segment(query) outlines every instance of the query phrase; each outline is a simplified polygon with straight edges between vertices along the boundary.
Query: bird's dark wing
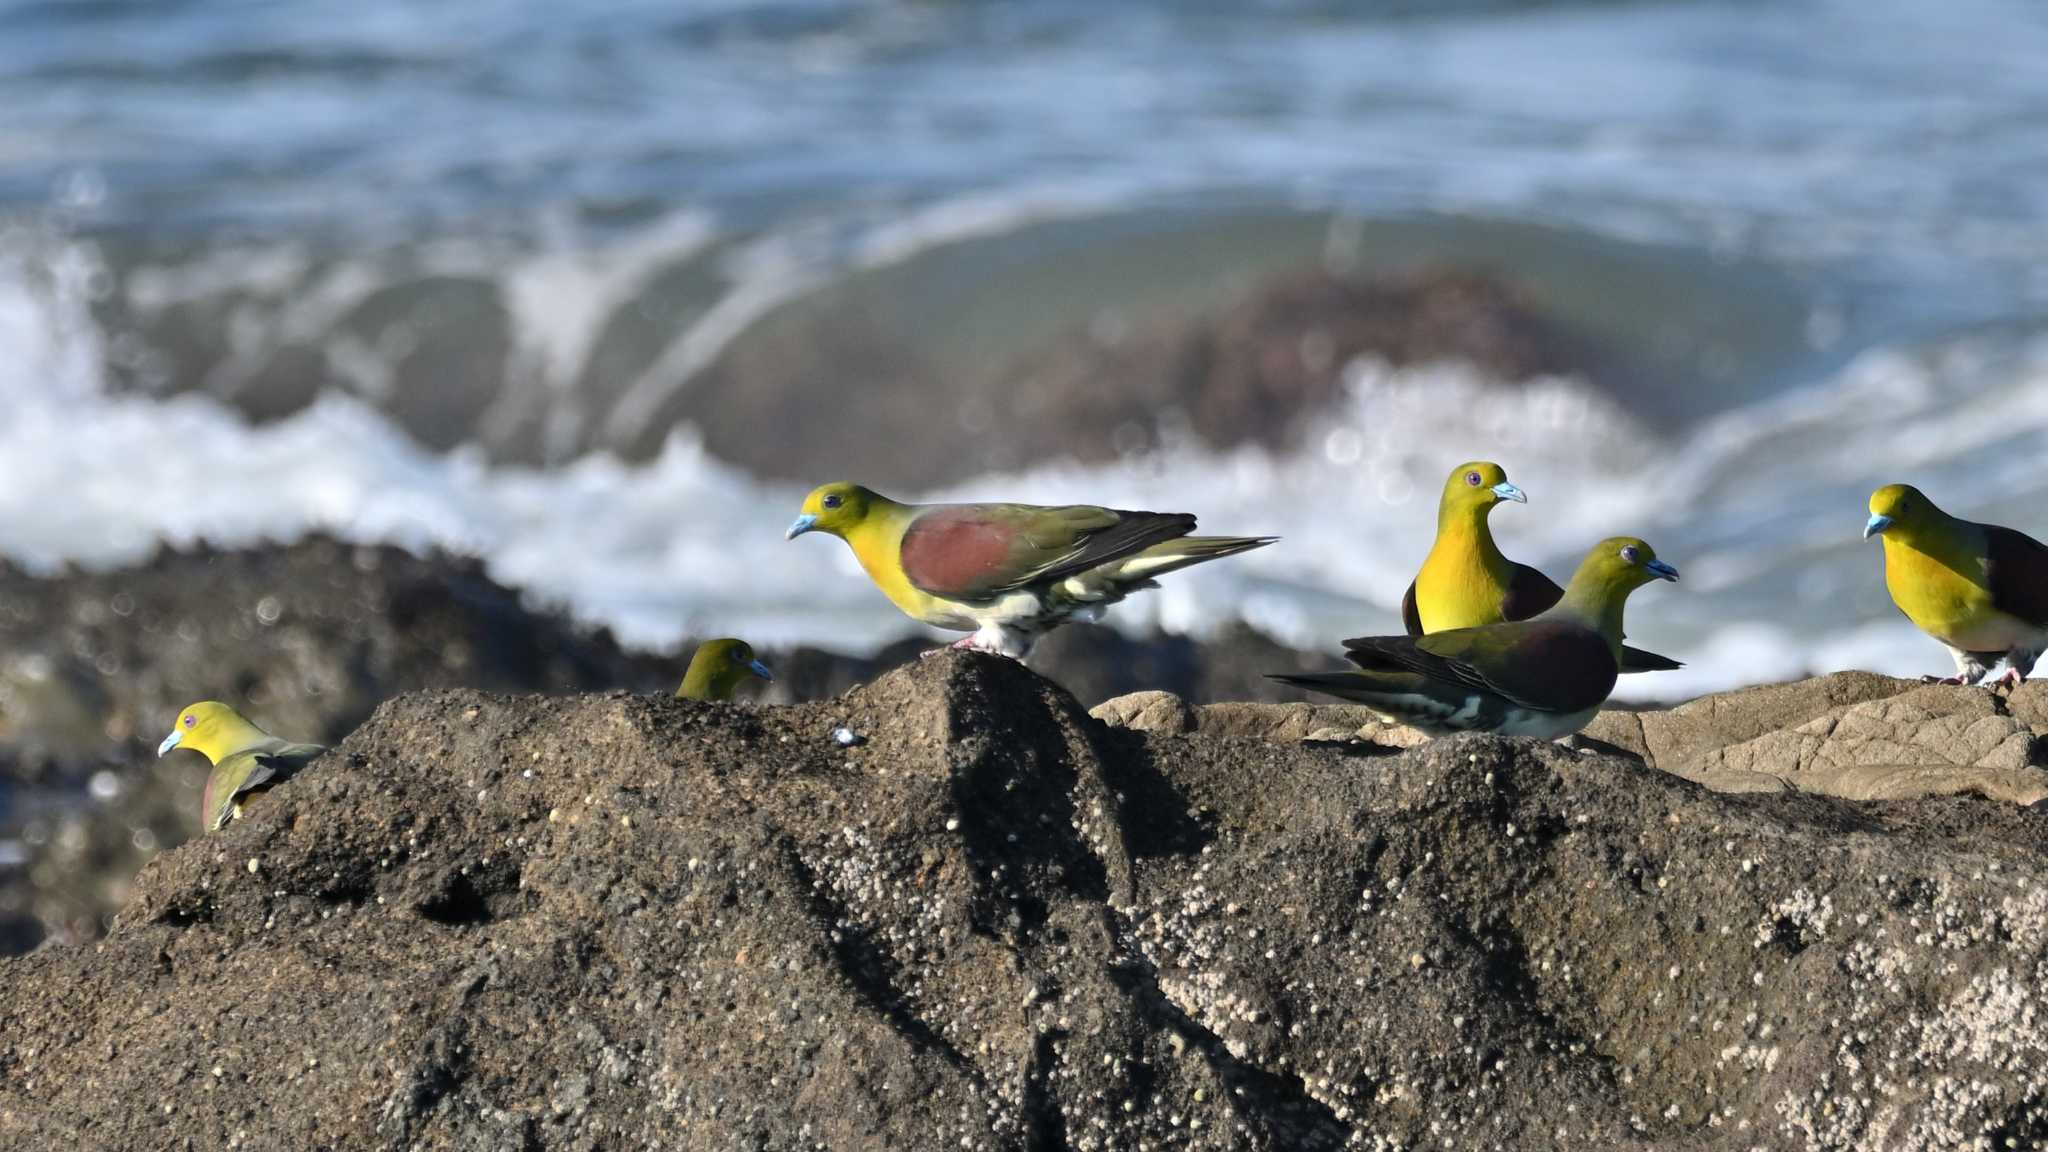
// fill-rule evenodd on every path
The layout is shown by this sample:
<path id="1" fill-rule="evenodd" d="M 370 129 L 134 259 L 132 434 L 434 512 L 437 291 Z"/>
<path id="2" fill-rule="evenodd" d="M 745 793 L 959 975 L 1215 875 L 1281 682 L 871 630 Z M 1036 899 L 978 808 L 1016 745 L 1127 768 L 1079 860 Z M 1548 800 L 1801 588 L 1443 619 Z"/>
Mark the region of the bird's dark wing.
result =
<path id="1" fill-rule="evenodd" d="M 279 779 L 287 778 L 329 750 L 318 744 L 281 742 L 277 745 L 259 750 L 256 754 L 257 763 L 272 777 Z"/>
<path id="2" fill-rule="evenodd" d="M 1407 635 L 1415 637 L 1424 635 L 1416 599 L 1416 582 L 1412 580 L 1404 595 L 1401 606 L 1402 617 Z"/>
<path id="3" fill-rule="evenodd" d="M 201 801 L 208 831 L 216 831 L 227 823 L 237 797 L 268 782 L 274 774 L 274 769 L 261 763 L 261 754 L 245 751 L 227 756 L 210 774 Z"/>
<path id="4" fill-rule="evenodd" d="M 1412 672 L 1440 682 L 1489 691 L 1521 707 L 1553 712 L 1574 712 L 1601 704 L 1611 691 L 1618 671 L 1611 650 L 1596 631 L 1571 621 L 1537 620 L 1444 631 L 1420 638 L 1400 637 L 1361 638 L 1345 641 L 1348 657 L 1365 670 Z"/>
<path id="5" fill-rule="evenodd" d="M 1986 526 L 1988 548 L 1986 574 L 1993 605 L 1999 610 L 2038 626 L 2048 627 L 2048 547 L 2018 531 L 2002 527 Z"/>
<path id="6" fill-rule="evenodd" d="M 1562 598 L 1563 589 L 1539 570 L 1516 562 L 1501 606 L 1503 621 L 1516 621 L 1529 619 L 1552 607 Z"/>
<path id="7" fill-rule="evenodd" d="M 898 559 L 911 584 L 932 595 L 963 601 L 989 600 L 1018 588 L 1056 581 L 1129 556 L 1194 530 L 1195 516 L 1118 510 L 1089 506 L 1048 507 L 1013 504 L 939 505 L 917 516 L 903 534 Z"/>

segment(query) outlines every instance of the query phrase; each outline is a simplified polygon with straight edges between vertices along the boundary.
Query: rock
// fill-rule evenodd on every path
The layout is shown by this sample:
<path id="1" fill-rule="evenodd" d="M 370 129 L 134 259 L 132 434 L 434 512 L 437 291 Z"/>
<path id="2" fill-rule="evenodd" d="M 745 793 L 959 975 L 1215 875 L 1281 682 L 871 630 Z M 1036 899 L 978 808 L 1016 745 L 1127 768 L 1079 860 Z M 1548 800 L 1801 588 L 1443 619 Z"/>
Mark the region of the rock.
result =
<path id="1" fill-rule="evenodd" d="M 401 697 L 223 835 L 158 856 L 103 943 L 0 961 L 0 1146 L 293 1148 L 1190 1148 L 1929 1147 L 1980 1136 L 2026 1147 L 2048 1132 L 2048 1025 L 2033 1008 L 2048 947 L 2048 813 L 1955 797 L 1859 806 L 1801 794 L 1724 796 L 1625 756 L 1579 755 L 1552 745 L 1467 736 L 1403 751 L 1104 726 L 1051 683 L 1003 659 L 951 654 L 904 668 L 832 702 L 764 709 L 639 697 L 510 698 L 463 691 Z M 845 750 L 826 735 L 837 723 L 870 738 Z"/>
<path id="2" fill-rule="evenodd" d="M 1604 712 L 1587 730 L 1588 736 L 1643 757 L 1648 764 L 1723 791 L 1802 791 L 1853 800 L 1898 799 L 1968 793 L 2027 805 L 2048 797 L 2048 753 L 2023 715 L 2041 717 L 2039 690 L 2024 686 L 2011 702 L 1981 687 L 1931 686 L 1864 673 L 1842 673 L 1807 681 L 1712 695 L 1662 712 Z"/>
<path id="3" fill-rule="evenodd" d="M 277 731 L 310 740 L 338 740 L 392 693 L 460 684 L 499 691 L 568 690 L 626 686 L 652 690 L 680 677 L 675 660 L 624 653 L 605 633 L 576 627 L 563 615 L 527 608 L 518 592 L 493 582 L 475 560 L 439 555 L 419 557 L 393 547 L 358 546 L 318 537 L 294 544 L 234 551 L 165 551 L 135 568 L 109 572 L 72 571 L 46 579 L 0 565 L 0 635 L 10 655 L 0 686 L 0 742 L 59 755 L 95 754 L 110 744 L 132 744 L 150 753 L 181 707 L 207 697 L 233 698 Z"/>
<path id="4" fill-rule="evenodd" d="M 646 422 L 631 450 L 649 453 L 678 421 L 702 428 L 706 447 L 754 474 L 794 482 L 849 475 L 881 488 L 913 490 L 1052 460 L 1105 463 L 1185 435 L 1218 449 L 1254 443 L 1278 450 L 1294 448 L 1306 426 L 1344 396 L 1345 364 L 1363 356 L 1397 366 L 1444 361 L 1470 363 L 1493 379 L 1518 381 L 1549 374 L 1606 375 L 1593 348 L 1502 281 L 1474 271 L 1440 267 L 1335 275 L 1310 256 L 1297 265 L 1273 268 L 1219 299 L 1137 301 L 1104 296 L 1085 314 L 1073 298 L 1030 309 L 1030 328 L 1005 320 L 990 336 L 1012 351 L 961 355 L 939 331 L 989 328 L 987 322 L 935 323 L 933 317 L 974 305 L 950 289 L 928 306 L 908 311 L 898 273 L 846 280 L 770 314 L 732 342 L 657 418 Z M 887 387 L 818 388 L 826 380 L 887 381 Z M 1071 317 L 1062 329 L 1043 328 L 1045 315 Z M 1066 286 L 1064 296 L 1101 291 L 1084 283 Z M 917 442 L 943 444 L 944 451 L 904 451 Z M 794 422 L 780 416 L 799 409 L 811 418 Z"/>
<path id="5" fill-rule="evenodd" d="M 1170 692 L 1156 690 L 1133 693 L 1108 700 L 1090 710 L 1091 716 L 1108 724 L 1133 730 L 1178 733 L 1189 731 L 1195 727 L 1195 713 L 1180 697 Z"/>
<path id="6" fill-rule="evenodd" d="M 1195 732 L 1213 736 L 1235 736 L 1284 741 L 1323 740 L 1365 740 L 1393 746 L 1412 746 L 1426 740 L 1422 733 L 1404 726 L 1386 724 L 1365 708 L 1359 706 L 1230 702 L 1192 706 L 1171 692 L 1145 691 L 1111 699 L 1091 710 L 1091 716 L 1107 724 L 1137 731 L 1176 733 Z"/>
<path id="7" fill-rule="evenodd" d="M 1569 371 L 1625 405 L 1656 434 L 1676 434 L 1699 418 L 1767 395 L 1791 376 L 1812 375 L 1813 285 L 1757 261 L 1471 214 L 1374 216 L 1267 205 L 1146 205 L 954 229 L 952 213 L 811 223 L 765 235 L 742 221 L 654 228 L 614 250 L 577 252 L 574 261 L 618 273 L 617 292 L 579 293 L 573 313 L 536 309 L 530 285 L 489 262 L 460 269 L 424 252 L 307 248 L 254 282 L 165 276 L 221 256 L 104 245 L 105 293 L 95 293 L 97 323 L 150 353 L 104 358 L 109 386 L 148 397 L 200 391 L 260 424 L 341 394 L 377 411 L 413 441 L 439 449 L 462 444 L 496 462 L 556 466 L 599 452 L 646 461 L 678 435 L 764 474 L 808 484 L 836 476 L 907 490 L 1074 456 L 1099 459 L 1179 436 L 1284 444 L 1333 393 L 1350 355 L 1391 363 L 1458 360 L 1513 382 L 1533 372 Z"/>
<path id="8" fill-rule="evenodd" d="M 1502 385 L 1549 375 L 1573 377 L 1622 404 L 1651 431 L 1677 435 L 1700 418 L 1763 395 L 1812 352 L 1800 318 L 1812 312 L 1809 289 L 1750 261 L 1676 259 L 1671 249 L 1469 216 L 1374 219 L 1296 211 L 1173 212 L 1151 207 L 1136 212 L 1046 221 L 923 248 L 837 276 L 765 311 L 692 372 L 697 357 L 636 356 L 622 381 L 602 339 L 592 360 L 614 366 L 551 394 L 606 413 L 580 425 L 626 456 L 650 456 L 683 424 L 698 430 L 706 449 L 756 475 L 807 485 L 834 476 L 911 492 L 1063 460 L 1112 461 L 1160 444 L 1257 445 L 1296 451 L 1346 393 L 1347 365 L 1461 364 Z M 624 305 L 621 320 L 671 348 L 703 302 Z M 611 403 L 624 379 L 648 401 Z"/>
<path id="9" fill-rule="evenodd" d="M 1865 672 L 1842 672 L 1797 682 L 1753 687 L 1705 696 L 1665 710 L 1608 710 L 1587 727 L 1585 735 L 1628 749 L 1654 764 L 1676 764 L 1729 744 L 1749 740 L 1772 731 L 1791 728 L 1837 707 L 1892 696 L 1916 687 L 1917 683 Z"/>
<path id="10" fill-rule="evenodd" d="M 1800 791 L 1850 800 L 1896 800 L 1967 794 L 2026 805 L 2048 799 L 2048 750 L 2039 737 L 2048 724 L 2048 693 L 2027 684 L 2009 700 L 1982 688 L 1931 686 L 1860 672 L 1844 672 L 1805 681 L 1715 694 L 1668 709 L 1612 709 L 1601 713 L 1574 742 L 1575 747 L 1637 757 L 1649 765 L 1724 792 Z M 1354 740 L 1392 748 L 1414 747 L 1428 739 L 1415 729 L 1383 723 L 1362 707 L 1312 704 L 1222 703 L 1191 707 L 1167 693 L 1145 693 L 1108 702 L 1094 714 L 1107 723 L 1138 730 L 1185 731 L 1283 741 Z"/>
<path id="11" fill-rule="evenodd" d="M 2048 730 L 2048 680 L 2036 679 L 2025 682 L 2012 692 L 2006 700 L 2006 706 L 2009 713 L 2037 731 Z"/>
<path id="12" fill-rule="evenodd" d="M 1266 672 L 1311 670 L 1328 666 L 1328 657 L 1287 647 L 1243 624 L 1231 625 L 1204 639 L 1158 633 L 1137 637 L 1103 624 L 1068 624 L 1042 637 L 1026 663 L 1090 707 L 1118 696 L 1147 691 L 1165 691 L 1193 701 L 1283 701 L 1308 699 L 1305 693 L 1266 678 Z M 778 680 L 761 698 L 782 704 L 834 696 L 911 661 L 945 641 L 909 635 L 864 658 L 807 647 L 768 654 Z"/>
<path id="13" fill-rule="evenodd" d="M 1294 704 L 1288 705 L 1228 702 L 1201 707 L 1196 714 L 1196 730 L 1211 735 L 1299 741 L 1310 738 L 1312 734 L 1329 728 L 1356 733 L 1382 726 L 1378 718 L 1362 707 L 1331 704 Z"/>

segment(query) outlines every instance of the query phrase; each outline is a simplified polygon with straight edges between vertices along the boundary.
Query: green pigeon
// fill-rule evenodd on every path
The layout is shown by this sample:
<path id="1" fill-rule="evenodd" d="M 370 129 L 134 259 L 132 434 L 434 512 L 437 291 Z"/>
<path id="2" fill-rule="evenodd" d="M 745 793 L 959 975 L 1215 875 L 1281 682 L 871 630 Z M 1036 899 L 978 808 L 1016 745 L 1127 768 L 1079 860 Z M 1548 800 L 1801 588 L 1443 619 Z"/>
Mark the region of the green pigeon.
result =
<path id="1" fill-rule="evenodd" d="M 2048 547 L 2013 529 L 1967 521 L 1945 513 L 1913 487 L 1896 483 L 1876 490 L 1870 500 L 1864 537 L 1882 537 L 1887 587 L 1895 604 L 1917 627 L 1949 648 L 1958 671 L 1954 677 L 1922 679 L 1958 685 L 1978 683 L 2001 658 L 2008 667 L 1998 683 L 2016 687 L 2029 674 L 2048 643 Z"/>
<path id="2" fill-rule="evenodd" d="M 1069 620 L 1093 620 L 1131 592 L 1156 586 L 1153 578 L 1187 566 L 1271 544 L 1275 537 L 1196 537 L 1194 515 L 1120 510 L 1086 505 L 1054 506 L 996 503 L 918 505 L 898 502 L 852 483 L 832 483 L 811 491 L 786 536 L 822 531 L 844 538 L 869 577 L 905 615 L 931 626 L 973 633 L 952 646 L 1023 658 L 1040 635 Z"/>
<path id="3" fill-rule="evenodd" d="M 1491 535 L 1487 516 L 1502 502 L 1528 503 L 1524 490 L 1509 482 L 1501 465 L 1486 460 L 1461 464 L 1449 475 L 1440 498 L 1437 535 L 1427 556 L 1402 601 L 1402 617 L 1410 636 L 1533 617 L 1559 602 L 1565 591 L 1539 569 L 1506 559 Z M 1624 645 L 1620 668 L 1623 673 L 1674 670 L 1684 665 L 1651 652 Z"/>
<path id="4" fill-rule="evenodd" d="M 755 656 L 750 646 L 743 641 L 731 637 L 707 640 L 697 648 L 675 696 L 682 699 L 721 701 L 730 700 L 737 686 L 749 676 L 772 682 L 774 678 L 769 668 Z"/>
<path id="5" fill-rule="evenodd" d="M 328 750 L 322 745 L 286 742 L 265 732 L 226 704 L 207 700 L 184 709 L 172 731 L 159 745 L 160 757 L 181 746 L 201 753 L 214 765 L 202 797 L 202 820 L 208 832 L 216 831 L 241 813 L 240 798 L 286 779 Z"/>
<path id="6" fill-rule="evenodd" d="M 1411 636 L 1371 637 L 1344 641 L 1355 670 L 1312 674 L 1275 674 L 1273 679 L 1361 703 L 1389 721 L 1408 724 L 1433 735 L 1472 731 L 1554 740 L 1578 731 L 1594 716 L 1612 691 L 1621 667 L 1623 606 L 1631 591 L 1654 580 L 1678 580 L 1678 570 L 1659 560 L 1646 542 L 1627 536 L 1605 540 L 1586 555 L 1558 603 L 1533 618 Z"/>

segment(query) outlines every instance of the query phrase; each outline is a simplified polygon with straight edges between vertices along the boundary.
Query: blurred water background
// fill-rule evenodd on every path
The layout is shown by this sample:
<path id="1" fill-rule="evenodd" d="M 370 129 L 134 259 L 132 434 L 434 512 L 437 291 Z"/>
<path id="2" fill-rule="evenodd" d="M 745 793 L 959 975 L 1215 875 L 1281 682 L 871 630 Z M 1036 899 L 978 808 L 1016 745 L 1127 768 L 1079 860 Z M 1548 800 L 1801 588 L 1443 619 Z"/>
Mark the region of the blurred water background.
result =
<path id="1" fill-rule="evenodd" d="M 1305 647 L 1396 624 L 1397 599 L 1428 545 L 1439 478 L 1462 458 L 1495 457 L 1533 497 L 1493 521 L 1507 551 L 1563 575 L 1589 541 L 1620 530 L 1646 535 L 1687 577 L 1637 599 L 1631 635 L 1691 665 L 1627 687 L 1658 698 L 1840 666 L 1942 671 L 1947 658 L 1894 617 L 1860 527 L 1870 487 L 1912 479 L 1953 509 L 2048 534 L 2048 10 L 2024 0 L 1540 3 L 694 1 L 657 4 L 6 0 L 0 22 L 0 555 L 36 570 L 135 563 L 162 542 L 287 540 L 309 530 L 480 555 L 496 578 L 656 648 L 707 630 L 860 649 L 901 633 L 902 622 L 829 541 L 781 539 L 802 491 L 851 471 L 903 496 L 1093 502 L 1198 511 L 1208 531 L 1279 533 L 1282 545 L 1187 573 L 1112 615 L 1127 626 L 1199 631 L 1238 617 Z M 1032 384 L 1167 323 L 1192 323 L 1301 268 L 1370 279 L 1452 268 L 1503 286 L 1577 356 L 1522 380 L 1468 360 L 1335 356 L 1309 332 L 1298 357 L 1330 390 L 1279 437 L 1219 443 L 1173 411 L 1087 433 L 1113 453 L 1062 453 L 1060 411 L 1042 412 L 1028 452 L 1006 430 L 1032 413 Z"/>

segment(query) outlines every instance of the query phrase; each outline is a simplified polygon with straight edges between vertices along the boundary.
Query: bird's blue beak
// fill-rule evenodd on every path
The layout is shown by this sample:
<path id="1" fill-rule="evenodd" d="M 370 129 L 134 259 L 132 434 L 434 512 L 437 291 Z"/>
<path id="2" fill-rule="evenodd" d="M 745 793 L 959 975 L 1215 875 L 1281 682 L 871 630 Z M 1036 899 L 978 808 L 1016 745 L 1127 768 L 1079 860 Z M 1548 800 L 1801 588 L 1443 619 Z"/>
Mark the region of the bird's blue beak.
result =
<path id="1" fill-rule="evenodd" d="M 814 528 L 817 520 L 817 515 L 807 513 L 798 516 L 792 523 L 786 533 L 786 539 L 791 539 L 810 531 Z"/>
<path id="2" fill-rule="evenodd" d="M 750 662 L 748 666 L 751 672 L 764 681 L 773 683 L 774 677 L 770 669 L 761 661 L 757 659 Z"/>
<path id="3" fill-rule="evenodd" d="M 1862 535 L 1866 540 L 1875 535 L 1883 534 L 1894 522 L 1892 518 L 1884 515 L 1873 514 L 1867 522 Z"/>
<path id="4" fill-rule="evenodd" d="M 179 745 L 181 741 L 181 731 L 175 728 L 163 739 L 158 748 L 158 754 L 160 758 Z"/>
<path id="5" fill-rule="evenodd" d="M 1491 487 L 1491 490 L 1499 499 L 1522 503 L 1527 503 L 1526 494 L 1514 484 L 1504 481 Z"/>
<path id="6" fill-rule="evenodd" d="M 1646 569 L 1661 579 L 1676 582 L 1680 578 L 1678 570 L 1673 566 L 1660 560 L 1653 559 L 1645 565 Z"/>

